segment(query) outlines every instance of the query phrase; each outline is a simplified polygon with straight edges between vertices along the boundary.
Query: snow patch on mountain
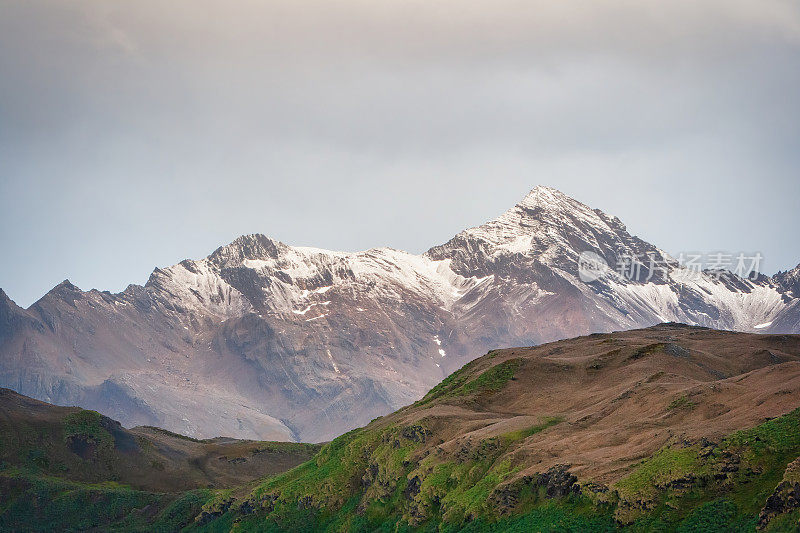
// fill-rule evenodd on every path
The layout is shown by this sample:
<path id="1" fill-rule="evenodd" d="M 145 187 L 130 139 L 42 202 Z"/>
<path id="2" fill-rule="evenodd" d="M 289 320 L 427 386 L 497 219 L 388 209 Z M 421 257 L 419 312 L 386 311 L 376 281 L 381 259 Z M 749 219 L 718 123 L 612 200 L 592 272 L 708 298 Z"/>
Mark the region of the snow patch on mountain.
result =
<path id="1" fill-rule="evenodd" d="M 671 321 L 745 331 L 800 333 L 800 269 L 752 280 L 686 269 L 658 248 L 629 234 L 622 221 L 547 187 L 536 187 L 515 206 L 488 223 L 462 231 L 447 242 L 418 255 L 389 248 L 344 252 L 289 245 L 259 234 L 241 236 L 206 257 L 155 270 L 144 287 L 132 285 L 120 294 L 83 291 L 66 281 L 25 311 L 0 295 L 0 346 L 0 384 L 46 400 L 100 409 L 121 409 L 110 414 L 126 423 L 152 424 L 205 437 L 198 428 L 240 437 L 324 440 L 416 400 L 448 374 L 491 348 L 536 344 L 589 333 L 633 328 Z M 660 266 L 650 271 L 645 260 L 641 277 L 632 279 L 620 271 L 626 257 L 650 258 Z M 588 251 L 601 260 L 596 279 L 580 280 L 580 259 Z"/>

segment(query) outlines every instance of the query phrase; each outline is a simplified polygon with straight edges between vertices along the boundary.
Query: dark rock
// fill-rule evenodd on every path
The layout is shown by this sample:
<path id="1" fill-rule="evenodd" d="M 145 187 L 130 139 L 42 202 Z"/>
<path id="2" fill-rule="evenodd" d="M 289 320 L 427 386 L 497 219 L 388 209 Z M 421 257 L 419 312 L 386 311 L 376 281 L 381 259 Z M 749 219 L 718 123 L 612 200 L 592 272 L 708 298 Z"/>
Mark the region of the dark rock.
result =
<path id="1" fill-rule="evenodd" d="M 536 479 L 536 486 L 545 487 L 547 497 L 552 498 L 557 498 L 566 496 L 570 494 L 581 494 L 581 489 L 577 482 L 577 477 L 572 474 L 568 471 L 569 465 L 556 465 L 544 473 L 539 474 Z"/>
<path id="2" fill-rule="evenodd" d="M 84 435 L 73 435 L 66 438 L 66 443 L 69 450 L 85 460 L 92 460 L 96 459 L 97 443 L 94 438 Z"/>
<path id="3" fill-rule="evenodd" d="M 373 484 L 377 477 L 379 472 L 379 468 L 378 464 L 373 462 L 374 463 L 369 464 L 362 478 L 362 487 L 367 488 Z"/>
<path id="4" fill-rule="evenodd" d="M 216 507 L 212 509 L 204 510 L 196 519 L 197 526 L 203 526 L 225 514 L 230 508 L 234 500 L 230 499 L 222 502 Z"/>
<path id="5" fill-rule="evenodd" d="M 531 476 L 524 476 L 514 481 L 497 487 L 490 496 L 489 499 L 499 514 L 503 515 L 511 512 L 518 504 L 520 494 L 524 488 L 531 487 L 533 479 Z"/>
<path id="6" fill-rule="evenodd" d="M 416 443 L 425 443 L 427 438 L 433 434 L 428 430 L 419 425 L 415 425 L 409 427 L 403 428 L 401 432 L 401 436 L 406 439 L 410 440 Z"/>
<path id="7" fill-rule="evenodd" d="M 664 352 L 672 356 L 689 359 L 691 357 L 689 351 L 677 344 L 673 343 L 667 343 L 664 347 Z"/>
<path id="8" fill-rule="evenodd" d="M 690 473 L 678 478 L 670 481 L 662 485 L 657 485 L 658 487 L 663 489 L 668 488 L 678 490 L 684 490 L 688 489 L 697 484 L 702 481 L 693 473 Z"/>
<path id="9" fill-rule="evenodd" d="M 577 477 L 568 471 L 569 465 L 556 465 L 545 472 L 532 476 L 523 476 L 511 482 L 496 488 L 489 497 L 489 501 L 493 504 L 500 515 L 510 513 L 518 505 L 521 493 L 527 489 L 535 492 L 542 486 L 547 498 L 561 498 L 573 494 L 581 494 L 581 487 L 578 483 Z"/>
<path id="10" fill-rule="evenodd" d="M 239 507 L 239 513 L 243 515 L 249 515 L 255 513 L 256 509 L 252 501 L 250 500 L 244 500 Z"/>
<path id="11" fill-rule="evenodd" d="M 413 499 L 420 491 L 421 482 L 419 476 L 415 476 L 409 480 L 405 489 L 404 490 L 404 496 L 409 500 Z"/>
<path id="12" fill-rule="evenodd" d="M 769 523 L 776 516 L 792 512 L 800 507 L 800 483 L 794 482 L 782 481 L 776 488 L 772 495 L 768 498 L 764 507 L 760 512 L 758 524 L 758 529 L 764 529 Z"/>
<path id="13" fill-rule="evenodd" d="M 312 496 L 303 496 L 298 499 L 297 506 L 298 510 L 306 510 L 314 508 L 314 502 Z"/>

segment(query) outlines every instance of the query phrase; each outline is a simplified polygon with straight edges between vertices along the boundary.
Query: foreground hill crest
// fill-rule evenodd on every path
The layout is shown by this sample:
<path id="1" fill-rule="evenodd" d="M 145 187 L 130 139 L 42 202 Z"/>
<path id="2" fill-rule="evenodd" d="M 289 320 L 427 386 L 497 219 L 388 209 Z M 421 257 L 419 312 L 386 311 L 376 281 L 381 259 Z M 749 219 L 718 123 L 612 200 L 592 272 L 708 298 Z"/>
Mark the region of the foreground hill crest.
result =
<path id="1" fill-rule="evenodd" d="M 497 347 L 536 344 L 593 332 L 628 329 L 671 320 L 725 329 L 771 333 L 800 331 L 800 310 L 795 271 L 757 280 L 702 275 L 687 282 L 679 266 L 656 247 L 631 235 L 619 220 L 548 187 L 537 187 L 507 212 L 481 226 L 466 230 L 419 256 L 387 247 L 349 253 L 290 246 L 260 234 L 242 236 L 201 260 L 188 260 L 153 272 L 145 286 L 132 285 L 119 294 L 81 290 L 65 281 L 26 310 L 0 297 L 0 384 L 45 401 L 93 408 L 122 421 L 124 425 L 154 425 L 198 437 L 225 435 L 247 438 L 321 441 L 419 399 L 443 378 L 476 355 Z M 645 283 L 611 275 L 587 284 L 577 277 L 580 253 L 593 251 L 613 266 L 621 255 L 653 254 L 671 266 Z"/>
<path id="2" fill-rule="evenodd" d="M 533 347 L 492 350 L 446 378 L 417 402 L 338 437 L 323 446 L 214 439 L 199 441 L 153 428 L 124 429 L 96 412 L 48 405 L 0 388 L 0 439 L 14 445 L 0 446 L 0 527 L 11 530 L 217 531 L 448 532 L 568 531 L 744 531 L 796 532 L 800 509 L 800 335 L 756 335 L 668 323 L 644 329 L 585 336 Z M 137 488 L 100 482 L 111 479 Z"/>
<path id="3" fill-rule="evenodd" d="M 630 526 L 632 531 L 752 531 L 757 527 L 780 531 L 796 530 L 800 507 L 792 495 L 800 489 L 797 472 L 800 450 L 800 336 L 742 334 L 676 324 L 662 324 L 646 329 L 586 336 L 530 348 L 494 349 L 445 379 L 420 401 L 340 437 L 322 449 L 313 462 L 273 480 L 267 480 L 221 514 L 220 525 L 234 518 L 242 529 L 264 527 L 288 530 L 306 524 L 332 531 L 358 530 L 517 531 L 612 531 Z"/>

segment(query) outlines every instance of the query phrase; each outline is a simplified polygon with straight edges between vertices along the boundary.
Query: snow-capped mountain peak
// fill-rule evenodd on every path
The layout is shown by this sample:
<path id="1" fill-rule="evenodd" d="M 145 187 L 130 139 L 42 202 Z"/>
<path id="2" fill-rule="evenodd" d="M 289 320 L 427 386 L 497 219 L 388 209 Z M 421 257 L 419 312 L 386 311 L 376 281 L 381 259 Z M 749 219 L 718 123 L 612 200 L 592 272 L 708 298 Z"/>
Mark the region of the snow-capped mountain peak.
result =
<path id="1" fill-rule="evenodd" d="M 586 206 L 566 195 L 557 189 L 548 186 L 538 185 L 531 190 L 516 206 L 523 208 L 539 208 L 551 210 L 562 209 L 571 209 L 577 206 Z"/>
<path id="2" fill-rule="evenodd" d="M 608 223 L 613 219 L 597 211 L 553 188 L 542 186 L 538 186 L 513 207 L 498 217 L 477 227 L 466 230 L 462 235 L 481 240 L 495 248 L 494 253 L 523 253 L 536 252 L 543 255 L 556 253 L 557 249 L 574 251 L 578 244 L 588 249 L 599 246 L 596 241 L 599 236 L 616 241 L 616 230 Z"/>
<path id="3" fill-rule="evenodd" d="M 229 244 L 221 247 L 216 250 L 207 258 L 212 262 L 220 266 L 236 266 L 240 265 L 247 260 L 263 260 L 276 259 L 282 254 L 287 252 L 289 248 L 286 244 L 268 237 L 262 234 L 251 234 L 241 236 L 237 238 Z"/>
<path id="4" fill-rule="evenodd" d="M 83 291 L 68 283 L 60 284 L 27 311 L 0 297 L 0 384 L 51 402 L 82 405 L 122 419 L 126 425 L 151 424 L 203 438 L 224 434 L 248 438 L 294 438 L 322 441 L 417 399 L 454 369 L 492 348 L 534 344 L 594 332 L 626 329 L 668 321 L 767 333 L 800 331 L 800 302 L 797 269 L 769 279 L 716 278 L 709 272 L 692 276 L 654 246 L 629 234 L 621 221 L 549 187 L 538 186 L 506 212 L 484 224 L 460 232 L 449 241 L 420 255 L 387 248 L 340 252 L 286 244 L 261 234 L 243 235 L 205 257 L 154 270 L 145 287 L 132 285 L 120 294 Z M 642 271 L 643 278 L 630 279 L 615 270 L 621 257 L 649 255 L 665 263 L 663 271 Z M 579 278 L 579 257 L 590 250 L 607 262 L 609 275 L 587 282 Z"/>
<path id="5" fill-rule="evenodd" d="M 660 258 L 664 255 L 656 248 L 628 234 L 624 225 L 617 219 L 582 203 L 551 187 L 537 186 L 513 207 L 498 217 L 483 224 L 463 231 L 446 244 L 431 249 L 425 254 L 434 259 L 451 259 L 454 271 L 462 275 L 488 275 L 496 271 L 500 263 L 504 264 L 503 271 L 520 279 L 530 278 L 530 271 L 538 269 L 537 265 L 543 265 L 576 275 L 580 253 L 591 251 L 604 258 L 609 265 L 615 265 L 621 255 L 639 255 L 654 254 Z"/>
<path id="6" fill-rule="evenodd" d="M 774 277 L 775 281 L 783 291 L 792 293 L 796 297 L 800 298 L 800 263 L 796 267 L 784 272 L 778 272 Z"/>

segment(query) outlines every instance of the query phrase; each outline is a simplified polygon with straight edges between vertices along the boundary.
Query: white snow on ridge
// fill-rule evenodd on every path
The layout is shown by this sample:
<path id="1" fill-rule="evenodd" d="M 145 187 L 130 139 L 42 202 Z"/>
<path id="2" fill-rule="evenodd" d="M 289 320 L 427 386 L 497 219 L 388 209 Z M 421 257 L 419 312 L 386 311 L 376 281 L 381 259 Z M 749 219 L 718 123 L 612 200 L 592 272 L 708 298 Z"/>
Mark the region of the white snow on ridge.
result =
<path id="1" fill-rule="evenodd" d="M 432 259 L 436 254 L 417 255 L 390 248 L 376 248 L 358 252 L 341 252 L 309 247 L 292 247 L 271 240 L 255 258 L 250 247 L 246 252 L 234 247 L 214 260 L 187 261 L 153 274 L 156 279 L 184 307 L 224 319 L 240 316 L 256 308 L 287 315 L 306 316 L 315 306 L 331 304 L 314 300 L 336 288 L 332 312 L 363 310 L 363 300 L 386 307 L 386 302 L 419 300 L 448 312 L 457 319 L 487 300 L 502 295 L 511 310 L 529 308 L 550 293 L 533 283 L 513 279 L 510 286 L 505 274 L 484 272 L 481 277 L 464 277 L 454 272 L 450 259 Z M 785 306 L 780 292 L 771 285 L 742 280 L 747 290 L 734 289 L 706 274 L 672 266 L 668 269 L 672 283 L 639 283 L 620 278 L 610 265 L 604 277 L 610 289 L 599 294 L 569 271 L 569 261 L 579 255 L 574 243 L 591 246 L 601 241 L 606 247 L 627 242 L 628 234 L 614 219 L 548 187 L 536 187 L 518 204 L 494 220 L 458 234 L 478 239 L 478 245 L 467 251 L 503 262 L 505 254 L 522 254 L 570 281 L 594 306 L 592 314 L 603 313 L 624 327 L 667 320 L 742 330 L 767 329 Z M 223 279 L 223 268 L 252 268 L 252 275 L 264 281 L 245 297 Z M 360 303 L 360 307 L 340 308 L 341 301 Z M 433 338 L 442 357 L 446 356 L 437 336 Z M 306 319 L 317 320 L 328 314 Z"/>
<path id="2" fill-rule="evenodd" d="M 270 262 L 265 260 L 253 259 L 245 259 L 242 263 L 245 267 L 253 269 L 261 269 L 270 264 Z"/>
<path id="3" fill-rule="evenodd" d="M 525 253 L 532 247 L 533 235 L 522 235 L 515 238 L 499 247 L 497 253 L 502 250 L 514 253 Z"/>
<path id="4" fill-rule="evenodd" d="M 330 349 L 327 349 L 327 354 L 334 370 L 337 374 L 341 373 L 331 353 Z"/>
<path id="5" fill-rule="evenodd" d="M 781 295 L 774 287 L 750 283 L 749 293 L 729 289 L 721 282 L 715 280 L 706 274 L 698 273 L 687 274 L 686 269 L 678 268 L 670 271 L 670 278 L 679 282 L 681 291 L 689 291 L 719 311 L 719 318 L 713 318 L 698 310 L 692 311 L 688 314 L 680 305 L 679 295 L 673 287 L 667 284 L 645 283 L 624 283 L 612 277 L 607 279 L 613 290 L 612 298 L 619 298 L 621 306 L 632 313 L 639 312 L 641 317 L 646 318 L 649 314 L 661 321 L 673 321 L 720 327 L 737 330 L 749 330 L 754 320 L 765 325 L 761 327 L 767 327 L 783 307 Z"/>
<path id="6" fill-rule="evenodd" d="M 276 257 L 261 259 L 246 259 L 241 262 L 243 266 L 257 270 L 261 276 L 270 278 L 270 283 L 264 283 L 264 303 L 276 311 L 290 311 L 302 315 L 306 310 L 295 307 L 313 294 L 324 294 L 337 286 L 350 286 L 355 283 L 360 287 L 369 286 L 387 296 L 400 297 L 401 293 L 409 290 L 427 298 L 433 295 L 443 307 L 449 308 L 469 290 L 485 279 L 463 278 L 452 271 L 449 260 L 433 260 L 423 255 L 416 255 L 389 248 L 379 248 L 353 253 L 328 251 L 315 248 L 283 246 Z M 315 286 L 321 278 L 331 280 L 330 284 L 312 290 L 298 289 L 298 285 Z"/>
<path id="7" fill-rule="evenodd" d="M 326 302 L 320 302 L 312 303 L 302 310 L 292 310 L 292 313 L 300 315 L 304 315 L 309 311 L 315 306 L 320 305 L 328 305 L 332 302 L 328 301 L 324 301 Z"/>
<path id="8" fill-rule="evenodd" d="M 186 261 L 167 268 L 154 271 L 148 283 L 156 283 L 167 291 L 171 297 L 180 301 L 183 306 L 197 313 L 210 315 L 222 319 L 242 316 L 248 312 L 252 312 L 253 308 L 249 301 L 238 291 L 223 280 L 206 259 L 199 261 Z"/>
<path id="9" fill-rule="evenodd" d="M 441 347 L 442 343 L 438 335 L 433 336 L 433 340 L 436 344 L 438 347 L 438 352 L 441 357 L 445 357 L 447 355 L 446 354 L 445 350 Z"/>

